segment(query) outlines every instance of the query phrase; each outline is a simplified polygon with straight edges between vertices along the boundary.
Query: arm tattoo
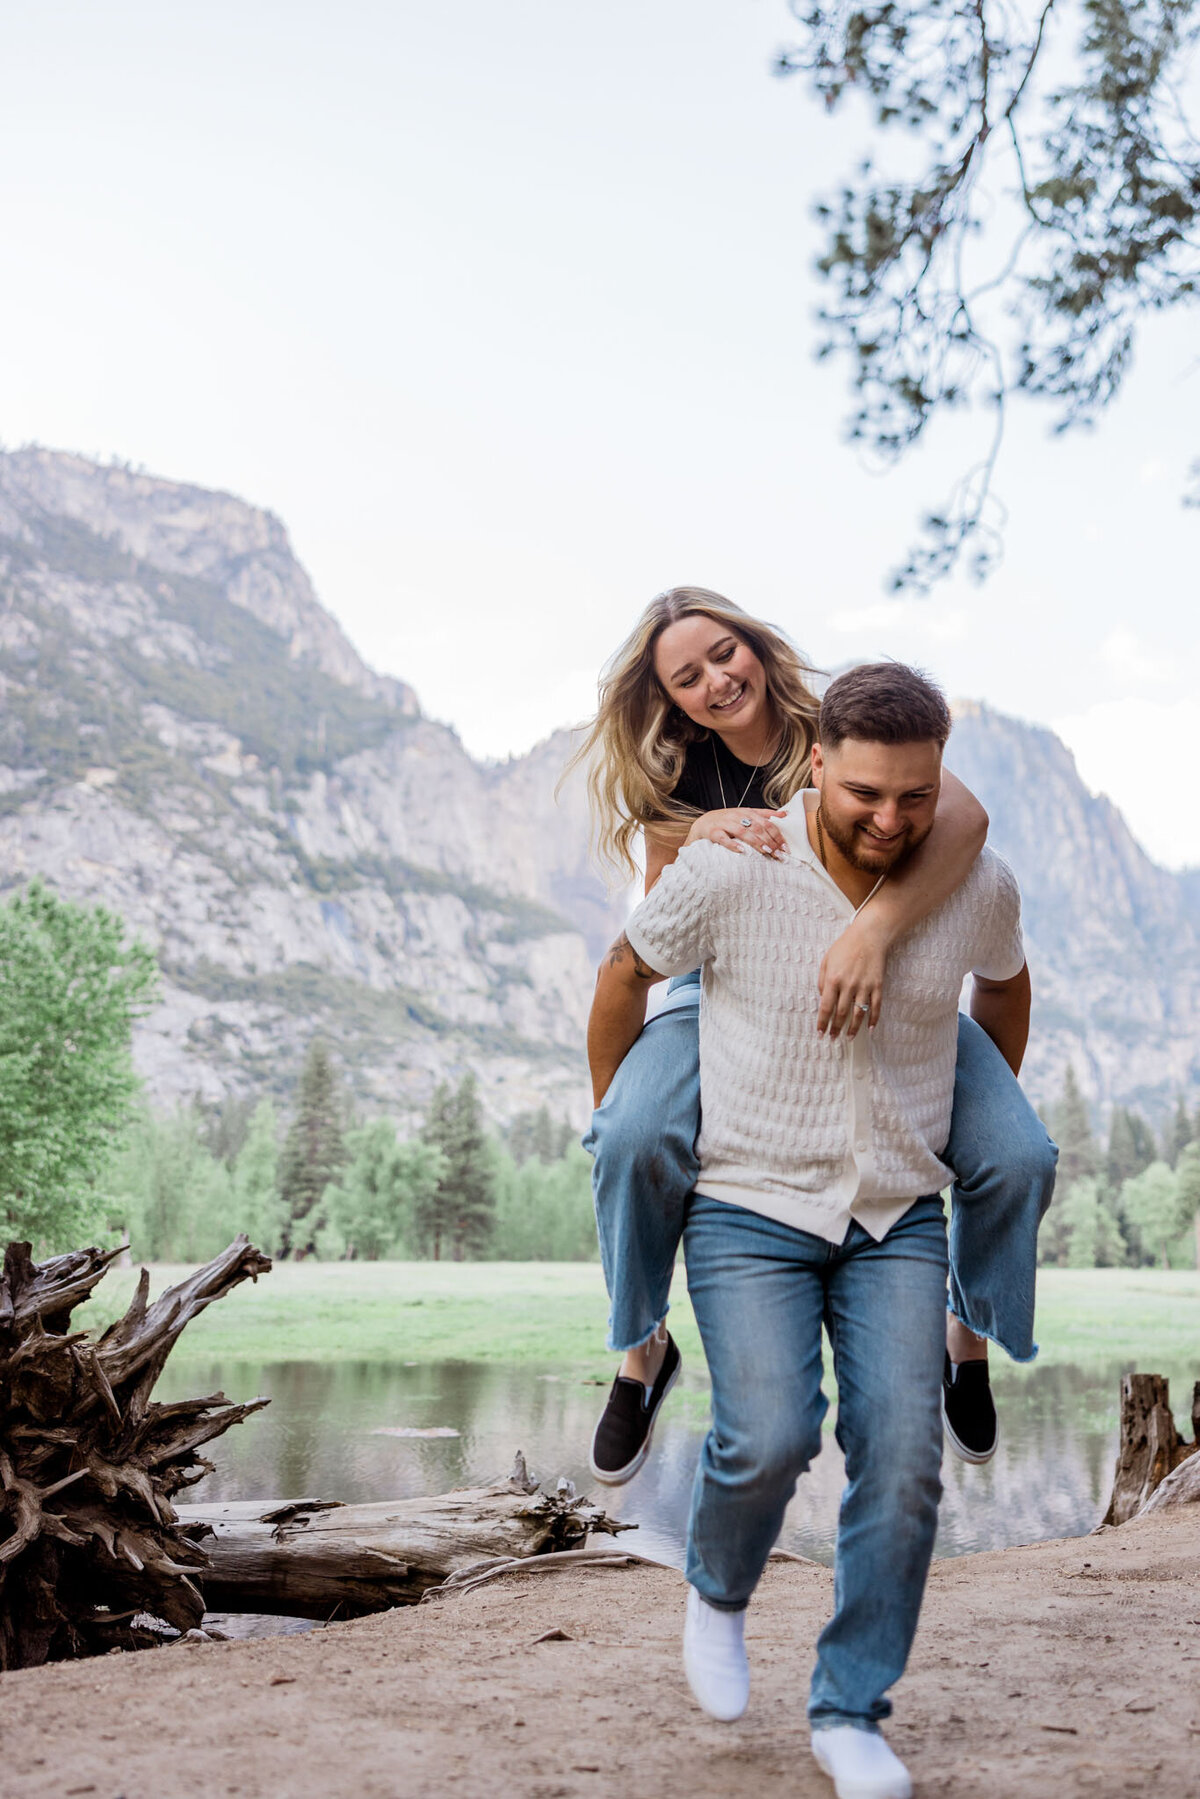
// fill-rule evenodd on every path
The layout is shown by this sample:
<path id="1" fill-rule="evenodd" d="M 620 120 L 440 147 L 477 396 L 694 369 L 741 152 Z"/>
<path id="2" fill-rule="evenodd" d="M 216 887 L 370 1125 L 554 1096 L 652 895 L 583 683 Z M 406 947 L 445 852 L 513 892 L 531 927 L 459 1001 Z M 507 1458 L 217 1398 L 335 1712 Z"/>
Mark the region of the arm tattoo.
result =
<path id="1" fill-rule="evenodd" d="M 627 955 L 632 957 L 635 973 L 641 979 L 652 982 L 659 978 L 658 972 L 650 967 L 633 948 L 624 931 L 610 948 L 607 959 L 608 967 L 613 968 L 620 966 L 626 959 Z"/>

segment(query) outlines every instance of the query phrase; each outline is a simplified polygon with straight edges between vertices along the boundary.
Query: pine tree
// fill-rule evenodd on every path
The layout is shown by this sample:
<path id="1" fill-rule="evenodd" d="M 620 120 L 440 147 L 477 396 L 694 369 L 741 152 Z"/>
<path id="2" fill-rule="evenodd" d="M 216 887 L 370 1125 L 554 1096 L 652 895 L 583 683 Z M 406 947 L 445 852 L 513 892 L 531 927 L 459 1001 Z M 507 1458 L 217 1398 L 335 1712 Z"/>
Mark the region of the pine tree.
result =
<path id="1" fill-rule="evenodd" d="M 1124 1182 L 1142 1172 L 1157 1157 L 1153 1131 L 1141 1114 L 1116 1105 L 1113 1110 L 1104 1164 L 1105 1186 L 1113 1196 L 1119 1194 Z"/>
<path id="2" fill-rule="evenodd" d="M 1181 1153 L 1175 1172 L 1178 1188 L 1179 1207 L 1181 1216 L 1192 1219 L 1195 1238 L 1197 1266 L 1200 1267 L 1200 1138 L 1195 1138 Z"/>
<path id="3" fill-rule="evenodd" d="M 577 1135 L 569 1123 L 554 1119 L 544 1104 L 536 1111 L 525 1111 L 516 1115 L 506 1133 L 507 1145 L 510 1154 L 519 1167 L 532 1158 L 546 1164 L 557 1162 L 564 1157 Z"/>
<path id="4" fill-rule="evenodd" d="M 246 1142 L 255 1105 L 250 1097 L 242 1095 L 226 1095 L 215 1105 L 206 1105 L 197 1098 L 195 1105 L 198 1117 L 201 1138 L 212 1156 L 224 1162 L 228 1168 L 232 1169 Z"/>
<path id="5" fill-rule="evenodd" d="M 441 1152 L 447 1165 L 435 1188 L 416 1202 L 413 1214 L 413 1235 L 437 1261 L 446 1247 L 455 1261 L 482 1251 L 493 1229 L 495 1206 L 495 1181 L 491 1148 L 484 1132 L 475 1076 L 468 1072 L 453 1093 L 445 1082 L 436 1089 L 422 1133 L 423 1140 Z"/>
<path id="6" fill-rule="evenodd" d="M 314 1252 L 316 1232 L 321 1220 L 320 1203 L 327 1186 L 337 1179 L 346 1159 L 339 1085 L 327 1046 L 318 1039 L 311 1043 L 300 1075 L 295 1116 L 287 1134 L 280 1159 L 279 1186 L 284 1212 L 282 1251 L 298 1259 Z"/>
<path id="7" fill-rule="evenodd" d="M 1054 1135 L 1059 1145 L 1058 1181 L 1066 1186 L 1098 1172 L 1099 1159 L 1087 1104 L 1080 1089 L 1073 1065 L 1068 1064 L 1061 1097 L 1054 1111 Z"/>
<path id="8" fill-rule="evenodd" d="M 1179 1095 L 1175 1112 L 1164 1133 L 1164 1158 L 1172 1167 L 1176 1167 L 1183 1152 L 1193 1140 L 1194 1130 L 1193 1120 L 1188 1112 L 1183 1096 Z"/>

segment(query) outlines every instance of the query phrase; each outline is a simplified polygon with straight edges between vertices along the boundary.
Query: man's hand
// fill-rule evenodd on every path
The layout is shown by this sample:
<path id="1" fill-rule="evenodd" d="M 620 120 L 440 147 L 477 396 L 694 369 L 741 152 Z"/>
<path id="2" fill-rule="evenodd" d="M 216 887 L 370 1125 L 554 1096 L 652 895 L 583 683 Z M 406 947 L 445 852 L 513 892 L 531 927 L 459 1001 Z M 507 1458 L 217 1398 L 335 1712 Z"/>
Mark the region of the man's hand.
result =
<path id="1" fill-rule="evenodd" d="M 587 1043 L 595 1106 L 601 1103 L 619 1066 L 643 1027 L 649 986 L 665 977 L 646 963 L 623 933 L 612 946 L 599 970 L 589 1021 Z"/>
<path id="2" fill-rule="evenodd" d="M 1028 964 L 1008 981 L 992 981 L 974 975 L 970 1014 L 997 1046 L 1015 1075 L 1019 1075 L 1029 1031 L 1031 992 Z"/>

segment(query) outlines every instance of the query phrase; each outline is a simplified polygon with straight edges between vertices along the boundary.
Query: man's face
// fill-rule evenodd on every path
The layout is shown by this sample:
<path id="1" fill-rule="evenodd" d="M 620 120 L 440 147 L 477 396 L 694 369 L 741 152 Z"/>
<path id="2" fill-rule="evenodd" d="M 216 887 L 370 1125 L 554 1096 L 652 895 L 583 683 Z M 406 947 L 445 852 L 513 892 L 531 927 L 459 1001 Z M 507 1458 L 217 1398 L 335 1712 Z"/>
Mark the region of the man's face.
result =
<path id="1" fill-rule="evenodd" d="M 848 738 L 832 750 L 815 744 L 812 755 L 813 784 L 821 791 L 819 818 L 826 836 L 854 868 L 876 876 L 892 869 L 922 842 L 933 826 L 940 786 L 942 748 L 934 741 L 891 745 Z"/>

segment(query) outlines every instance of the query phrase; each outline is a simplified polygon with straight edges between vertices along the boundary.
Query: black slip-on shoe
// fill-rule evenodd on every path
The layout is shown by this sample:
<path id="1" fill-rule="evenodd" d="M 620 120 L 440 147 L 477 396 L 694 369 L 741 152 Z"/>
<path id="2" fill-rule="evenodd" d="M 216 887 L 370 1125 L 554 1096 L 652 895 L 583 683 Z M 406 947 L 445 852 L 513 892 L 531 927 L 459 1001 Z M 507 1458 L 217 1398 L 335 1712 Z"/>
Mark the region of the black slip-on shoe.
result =
<path id="1" fill-rule="evenodd" d="M 619 1375 L 615 1378 L 603 1412 L 594 1431 L 590 1456 L 590 1468 L 595 1479 L 605 1485 L 616 1486 L 626 1483 L 637 1473 L 649 1454 L 654 1426 L 659 1409 L 679 1377 L 682 1364 L 678 1347 L 668 1333 L 664 1361 L 648 1397 L 642 1381 Z"/>
<path id="2" fill-rule="evenodd" d="M 955 1454 L 970 1464 L 984 1464 L 995 1455 L 998 1444 L 998 1421 L 990 1386 L 987 1360 L 975 1360 L 953 1365 L 947 1353 L 945 1357 L 942 1387 L 942 1415 L 945 1434 Z"/>

